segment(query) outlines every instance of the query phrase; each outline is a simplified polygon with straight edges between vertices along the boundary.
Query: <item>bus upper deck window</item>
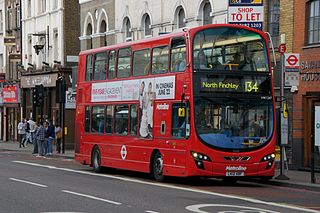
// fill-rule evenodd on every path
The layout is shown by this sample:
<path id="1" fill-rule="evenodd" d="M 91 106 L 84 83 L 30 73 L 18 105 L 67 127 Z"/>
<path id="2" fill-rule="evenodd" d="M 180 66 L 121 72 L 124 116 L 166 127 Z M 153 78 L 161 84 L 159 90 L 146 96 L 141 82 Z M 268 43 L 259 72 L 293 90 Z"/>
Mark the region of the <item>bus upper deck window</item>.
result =
<path id="1" fill-rule="evenodd" d="M 109 58 L 108 73 L 108 79 L 114 79 L 115 77 L 116 60 L 116 54 L 115 50 L 113 50 L 109 52 Z"/>
<path id="2" fill-rule="evenodd" d="M 86 81 L 90 81 L 92 80 L 93 66 L 93 57 L 92 55 L 88 55 L 86 59 L 86 72 L 85 79 Z"/>
<path id="3" fill-rule="evenodd" d="M 123 48 L 125 49 L 120 49 L 118 53 L 118 65 L 117 74 L 117 78 L 123 78 L 130 77 L 131 67 L 131 48 Z"/>
<path id="4" fill-rule="evenodd" d="M 171 49 L 171 72 L 176 72 L 185 71 L 186 67 L 186 45 L 185 41 L 183 37 L 179 37 L 172 40 Z"/>

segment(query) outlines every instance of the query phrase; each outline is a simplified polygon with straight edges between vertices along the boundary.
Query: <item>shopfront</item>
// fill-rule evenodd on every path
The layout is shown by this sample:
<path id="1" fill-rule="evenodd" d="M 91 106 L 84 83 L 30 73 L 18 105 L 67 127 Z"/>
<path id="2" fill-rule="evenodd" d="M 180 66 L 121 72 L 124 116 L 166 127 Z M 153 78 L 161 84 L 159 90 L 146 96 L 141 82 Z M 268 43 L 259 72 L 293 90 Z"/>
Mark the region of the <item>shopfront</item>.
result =
<path id="1" fill-rule="evenodd" d="M 17 125 L 21 118 L 20 103 L 20 98 L 19 87 L 18 83 L 13 85 L 8 85 L 4 86 L 2 90 L 3 106 L 3 119 L 1 119 L 1 123 L 3 128 L 1 128 L 3 132 L 3 139 L 4 141 L 8 141 L 17 140 Z"/>
<path id="2" fill-rule="evenodd" d="M 320 130 L 317 118 L 320 117 L 320 63 L 320 48 L 313 48 L 309 49 L 304 49 L 301 55 L 300 76 L 298 91 L 294 96 L 293 131 L 294 152 L 293 154 L 295 163 L 301 168 L 310 168 L 312 165 L 312 157 L 315 157 L 315 169 L 320 171 L 320 141 L 315 141 L 317 140 L 316 136 Z"/>

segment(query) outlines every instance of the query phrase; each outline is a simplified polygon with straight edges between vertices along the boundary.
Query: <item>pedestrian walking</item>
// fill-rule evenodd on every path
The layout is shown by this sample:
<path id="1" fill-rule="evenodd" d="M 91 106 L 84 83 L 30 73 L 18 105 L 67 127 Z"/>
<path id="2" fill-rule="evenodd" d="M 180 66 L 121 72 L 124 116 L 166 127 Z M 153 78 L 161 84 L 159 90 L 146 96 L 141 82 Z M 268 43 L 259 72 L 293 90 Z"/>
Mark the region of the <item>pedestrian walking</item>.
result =
<path id="1" fill-rule="evenodd" d="M 61 129 L 60 124 L 57 124 L 55 128 L 55 132 L 56 140 L 57 144 L 56 142 L 56 149 L 57 153 L 59 153 L 60 155 L 61 151 L 61 147 L 62 131 L 62 127 Z"/>
<path id="2" fill-rule="evenodd" d="M 32 139 L 30 131 L 30 125 L 27 118 L 26 120 L 25 118 L 26 130 L 26 135 L 25 139 L 26 143 L 26 147 L 29 145 L 27 144 L 32 144 Z"/>
<path id="3" fill-rule="evenodd" d="M 38 152 L 38 144 L 36 138 L 37 125 L 36 122 L 33 121 L 31 117 L 27 122 L 29 123 L 30 129 L 30 137 L 33 144 L 33 153 L 31 154 L 37 154 Z"/>
<path id="4" fill-rule="evenodd" d="M 26 138 L 26 126 L 25 119 L 23 119 L 19 122 L 18 127 L 19 143 L 19 148 L 21 148 L 21 146 L 25 147 L 24 143 Z"/>
<path id="5" fill-rule="evenodd" d="M 38 145 L 38 156 L 44 156 L 45 154 L 45 142 L 46 130 L 44 125 L 47 125 L 40 122 L 40 124 L 38 128 L 37 127 L 36 138 Z"/>
<path id="6" fill-rule="evenodd" d="M 52 121 L 49 121 L 48 124 L 47 132 L 46 136 L 47 140 L 47 144 L 46 155 L 52 155 L 53 150 L 52 148 L 52 144 L 55 138 L 55 127 L 52 123 Z"/>

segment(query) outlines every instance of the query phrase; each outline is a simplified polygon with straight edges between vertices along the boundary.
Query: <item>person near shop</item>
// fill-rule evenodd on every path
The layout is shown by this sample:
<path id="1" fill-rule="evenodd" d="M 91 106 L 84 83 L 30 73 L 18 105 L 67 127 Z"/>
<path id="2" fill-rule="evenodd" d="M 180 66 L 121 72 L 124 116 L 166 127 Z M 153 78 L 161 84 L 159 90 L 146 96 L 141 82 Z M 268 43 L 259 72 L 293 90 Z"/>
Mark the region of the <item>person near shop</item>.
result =
<path id="1" fill-rule="evenodd" d="M 44 156 L 45 154 L 45 143 L 46 129 L 44 125 L 47 125 L 45 124 L 47 123 L 43 124 L 41 121 L 38 128 L 35 134 L 35 136 L 38 146 L 38 155 L 36 156 Z"/>
<path id="2" fill-rule="evenodd" d="M 21 146 L 25 147 L 24 142 L 25 144 L 26 136 L 26 126 L 25 119 L 23 119 L 19 122 L 18 127 L 19 143 L 19 148 L 23 147 Z"/>
<path id="3" fill-rule="evenodd" d="M 47 123 L 48 123 L 47 133 L 46 136 L 47 140 L 47 144 L 46 155 L 52 155 L 52 144 L 55 138 L 55 127 L 52 123 L 52 121 L 48 121 Z"/>
<path id="4" fill-rule="evenodd" d="M 60 124 L 57 124 L 55 128 L 55 132 L 56 140 L 57 144 L 56 142 L 56 150 L 59 155 L 61 152 L 61 147 L 62 131 L 62 127 L 61 129 Z"/>

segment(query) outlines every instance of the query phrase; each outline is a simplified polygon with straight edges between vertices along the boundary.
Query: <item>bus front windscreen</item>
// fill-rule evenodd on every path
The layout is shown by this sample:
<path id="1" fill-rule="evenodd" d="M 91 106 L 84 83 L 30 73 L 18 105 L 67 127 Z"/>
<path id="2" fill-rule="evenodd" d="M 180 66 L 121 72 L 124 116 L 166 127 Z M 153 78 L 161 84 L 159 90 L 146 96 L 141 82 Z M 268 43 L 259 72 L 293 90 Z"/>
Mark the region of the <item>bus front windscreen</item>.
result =
<path id="1" fill-rule="evenodd" d="M 195 125 L 197 133 L 201 140 L 208 145 L 213 147 L 225 149 L 241 150 L 257 147 L 267 143 L 272 135 L 273 129 L 273 108 L 271 100 L 259 100 L 240 98 L 231 97 L 221 97 L 217 98 L 211 97 L 199 97 L 195 98 Z"/>

